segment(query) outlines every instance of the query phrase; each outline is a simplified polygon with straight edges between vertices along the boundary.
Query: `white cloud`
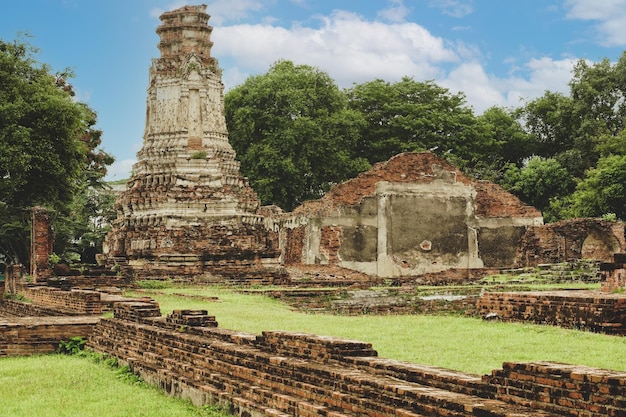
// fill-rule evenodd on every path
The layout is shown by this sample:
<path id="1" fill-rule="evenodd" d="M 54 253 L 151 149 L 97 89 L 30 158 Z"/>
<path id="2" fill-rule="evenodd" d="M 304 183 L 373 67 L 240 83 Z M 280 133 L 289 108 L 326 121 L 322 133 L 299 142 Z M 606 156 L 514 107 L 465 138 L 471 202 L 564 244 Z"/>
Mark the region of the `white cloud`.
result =
<path id="1" fill-rule="evenodd" d="M 216 0 L 208 4 L 208 9 L 211 15 L 210 24 L 218 26 L 230 21 L 237 21 L 246 17 L 250 11 L 257 11 L 263 9 L 263 3 L 259 0 Z"/>
<path id="2" fill-rule="evenodd" d="M 297 64 L 310 64 L 328 72 L 341 87 L 348 87 L 354 82 L 368 81 L 377 78 L 397 80 L 406 75 L 412 76 L 419 80 L 436 78 L 442 72 L 438 65 L 458 61 L 458 56 L 442 39 L 432 35 L 420 25 L 406 22 L 389 24 L 365 20 L 356 14 L 337 10 L 332 15 L 320 18 L 321 26 L 317 28 L 298 26 L 287 28 L 268 25 L 236 25 L 217 28 L 212 37 L 215 43 L 213 55 L 235 60 L 238 73 L 264 73 L 272 63 L 280 59 L 288 59 Z"/>
<path id="3" fill-rule="evenodd" d="M 115 161 L 112 165 L 108 167 L 107 172 L 105 179 L 107 181 L 113 181 L 130 178 L 131 173 L 133 164 L 137 162 L 135 159 L 126 159 L 119 161 Z"/>
<path id="4" fill-rule="evenodd" d="M 494 79 L 486 74 L 482 66 L 478 62 L 462 63 L 450 72 L 445 79 L 435 80 L 438 84 L 449 89 L 451 93 L 464 92 L 468 102 L 475 110 L 479 114 L 488 108 L 495 105 L 504 105 L 506 100 L 502 91 L 498 90 L 494 84 Z"/>
<path id="5" fill-rule="evenodd" d="M 162 14 L 167 11 L 171 11 L 182 7 L 187 4 L 186 0 L 175 0 L 168 3 L 168 5 L 163 8 L 157 7 L 151 9 L 149 13 L 151 17 L 157 18 Z"/>
<path id="6" fill-rule="evenodd" d="M 473 13 L 473 6 L 471 1 L 465 0 L 431 0 L 430 7 L 438 8 L 441 9 L 442 13 L 456 18 L 460 18 Z"/>
<path id="7" fill-rule="evenodd" d="M 566 0 L 565 5 L 567 12 L 566 17 L 570 19 L 581 20 L 588 20 L 599 21 L 595 28 L 598 32 L 601 43 L 607 46 L 622 46 L 626 45 L 626 0 Z"/>
<path id="8" fill-rule="evenodd" d="M 477 63 L 465 63 L 452 70 L 445 79 L 438 80 L 439 84 L 448 88 L 452 92 L 462 91 L 466 95 L 468 103 L 474 107 L 475 111 L 479 114 L 488 108 L 495 105 L 513 108 L 523 105 L 525 100 L 531 100 L 541 96 L 548 90 L 565 94 L 569 93 L 568 84 L 572 76 L 572 69 L 578 60 L 572 59 L 555 60 L 545 57 L 538 59 L 534 58 L 529 61 L 515 73 L 508 77 L 502 78 L 487 74 L 482 66 Z"/>
<path id="9" fill-rule="evenodd" d="M 410 9 L 403 4 L 403 0 L 390 0 L 390 5 L 389 7 L 378 12 L 378 16 L 386 20 L 397 23 L 405 21 L 406 16 L 410 13 Z"/>

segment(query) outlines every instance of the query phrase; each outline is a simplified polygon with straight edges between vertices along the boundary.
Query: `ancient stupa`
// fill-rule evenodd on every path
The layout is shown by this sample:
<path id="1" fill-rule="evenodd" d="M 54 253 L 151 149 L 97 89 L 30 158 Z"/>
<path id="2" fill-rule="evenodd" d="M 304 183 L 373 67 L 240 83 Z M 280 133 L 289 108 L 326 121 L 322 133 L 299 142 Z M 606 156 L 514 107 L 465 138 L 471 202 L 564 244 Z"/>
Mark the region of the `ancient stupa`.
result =
<path id="1" fill-rule="evenodd" d="M 250 270 L 276 264 L 278 253 L 278 236 L 265 228 L 262 217 L 256 214 L 260 204 L 257 196 L 239 172 L 239 165 L 228 139 L 223 100 L 224 88 L 217 60 L 211 56 L 211 28 L 205 5 L 183 7 L 160 15 L 161 24 L 158 28 L 160 57 L 153 60 L 149 73 L 146 120 L 143 145 L 126 188 L 116 203 L 117 217 L 105 242 L 104 251 L 110 262 L 129 265 L 137 275 L 201 276 L 214 277 L 254 276 Z"/>

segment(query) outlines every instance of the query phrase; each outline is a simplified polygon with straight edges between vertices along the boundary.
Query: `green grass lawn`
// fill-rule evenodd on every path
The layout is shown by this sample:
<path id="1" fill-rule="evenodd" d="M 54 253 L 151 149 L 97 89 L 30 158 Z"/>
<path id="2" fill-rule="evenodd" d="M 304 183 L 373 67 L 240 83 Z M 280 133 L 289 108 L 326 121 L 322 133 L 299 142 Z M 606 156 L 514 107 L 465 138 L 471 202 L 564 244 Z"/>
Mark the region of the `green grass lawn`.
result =
<path id="1" fill-rule="evenodd" d="M 220 327 L 257 334 L 269 330 L 301 331 L 320 335 L 337 336 L 371 343 L 381 357 L 403 360 L 415 363 L 444 367 L 475 374 L 486 374 L 499 367 L 506 361 L 546 360 L 585 365 L 622 371 L 626 369 L 626 338 L 547 326 L 514 323 L 488 322 L 475 318 L 451 316 L 402 315 L 382 316 L 341 316 L 326 314 L 310 314 L 294 311 L 278 301 L 259 295 L 242 295 L 227 289 L 212 287 L 197 288 L 189 287 L 156 290 L 149 294 L 159 302 L 163 315 L 175 309 L 207 309 L 210 315 L 215 315 Z M 173 293 L 182 293 L 207 297 L 215 296 L 219 298 L 219 303 L 177 296 Z"/>
<path id="2" fill-rule="evenodd" d="M 85 357 L 60 355 L 42 355 L 42 356 L 7 358 L 0 358 L 0 415 L 15 417 L 102 417 L 215 417 L 226 416 L 230 414 L 215 412 L 210 407 L 198 408 L 187 402 L 169 397 L 157 389 L 135 381 L 126 374 L 112 369 L 102 363 L 97 363 Z"/>
<path id="3" fill-rule="evenodd" d="M 160 288 L 148 294 L 158 301 L 164 314 L 176 309 L 205 309 L 218 320 L 220 327 L 258 334 L 265 330 L 301 331 L 321 335 L 331 335 L 373 343 L 380 356 L 463 371 L 475 374 L 486 374 L 497 368 L 505 361 L 549 360 L 626 371 L 626 338 L 562 329 L 557 327 L 483 321 L 479 319 L 455 316 L 396 315 L 392 316 L 340 316 L 325 314 L 310 314 L 294 311 L 278 301 L 261 295 L 245 295 L 216 287 Z M 229 415 L 210 408 L 196 408 L 185 402 L 168 397 L 157 389 L 138 383 L 105 365 L 80 356 L 48 355 L 40 357 L 0 358 L 0 414 L 15 417 L 113 416 L 128 417 L 223 417 Z M 173 295 L 178 292 L 203 297 L 218 297 L 218 302 Z"/>

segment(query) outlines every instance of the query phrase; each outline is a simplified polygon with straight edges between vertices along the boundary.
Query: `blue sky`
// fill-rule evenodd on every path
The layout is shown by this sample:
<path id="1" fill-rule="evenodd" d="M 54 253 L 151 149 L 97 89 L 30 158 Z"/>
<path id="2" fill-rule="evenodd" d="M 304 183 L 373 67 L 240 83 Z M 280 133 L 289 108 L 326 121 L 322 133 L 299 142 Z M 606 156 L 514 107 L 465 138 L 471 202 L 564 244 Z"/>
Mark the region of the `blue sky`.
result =
<path id="1" fill-rule="evenodd" d="M 408 75 L 418 81 L 432 80 L 454 92 L 462 91 L 477 114 L 494 105 L 515 107 L 550 90 L 566 93 L 573 65 L 580 59 L 596 62 L 604 58 L 616 61 L 626 47 L 626 0 L 215 0 L 206 2 L 213 30 L 213 53 L 224 70 L 223 80 L 227 89 L 242 83 L 248 76 L 265 72 L 278 59 L 290 59 L 296 63 L 313 65 L 327 72 L 342 88 L 378 78 L 394 81 Z M 145 106 L 148 69 L 152 58 L 158 57 L 156 29 L 161 12 L 183 6 L 185 1 L 169 0 L 4 0 L 0 17 L 0 38 L 6 41 L 15 39 L 19 31 L 33 35 L 28 41 L 41 50 L 35 58 L 58 71 L 70 67 L 76 75 L 71 81 L 78 93 L 78 99 L 87 102 L 98 114 L 98 127 L 103 130 L 103 148 L 117 158 L 108 179 L 126 178 L 141 146 L 145 120 Z"/>

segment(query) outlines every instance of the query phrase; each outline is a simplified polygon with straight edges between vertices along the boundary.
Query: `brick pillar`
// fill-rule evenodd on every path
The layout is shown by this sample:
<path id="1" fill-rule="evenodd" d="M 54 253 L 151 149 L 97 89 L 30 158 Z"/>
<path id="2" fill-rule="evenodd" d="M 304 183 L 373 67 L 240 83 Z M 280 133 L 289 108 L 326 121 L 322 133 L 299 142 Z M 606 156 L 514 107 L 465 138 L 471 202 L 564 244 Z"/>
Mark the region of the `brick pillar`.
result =
<path id="1" fill-rule="evenodd" d="M 626 253 L 614 253 L 614 263 L 600 263 L 600 270 L 603 277 L 601 285 L 601 291 L 606 292 L 610 292 L 626 290 Z"/>
<path id="2" fill-rule="evenodd" d="M 38 206 L 31 208 L 32 223 L 31 226 L 31 249 L 30 272 L 34 282 L 44 281 L 52 275 L 52 270 L 49 261 L 49 257 L 52 253 L 53 249 L 53 236 L 47 209 Z"/>

